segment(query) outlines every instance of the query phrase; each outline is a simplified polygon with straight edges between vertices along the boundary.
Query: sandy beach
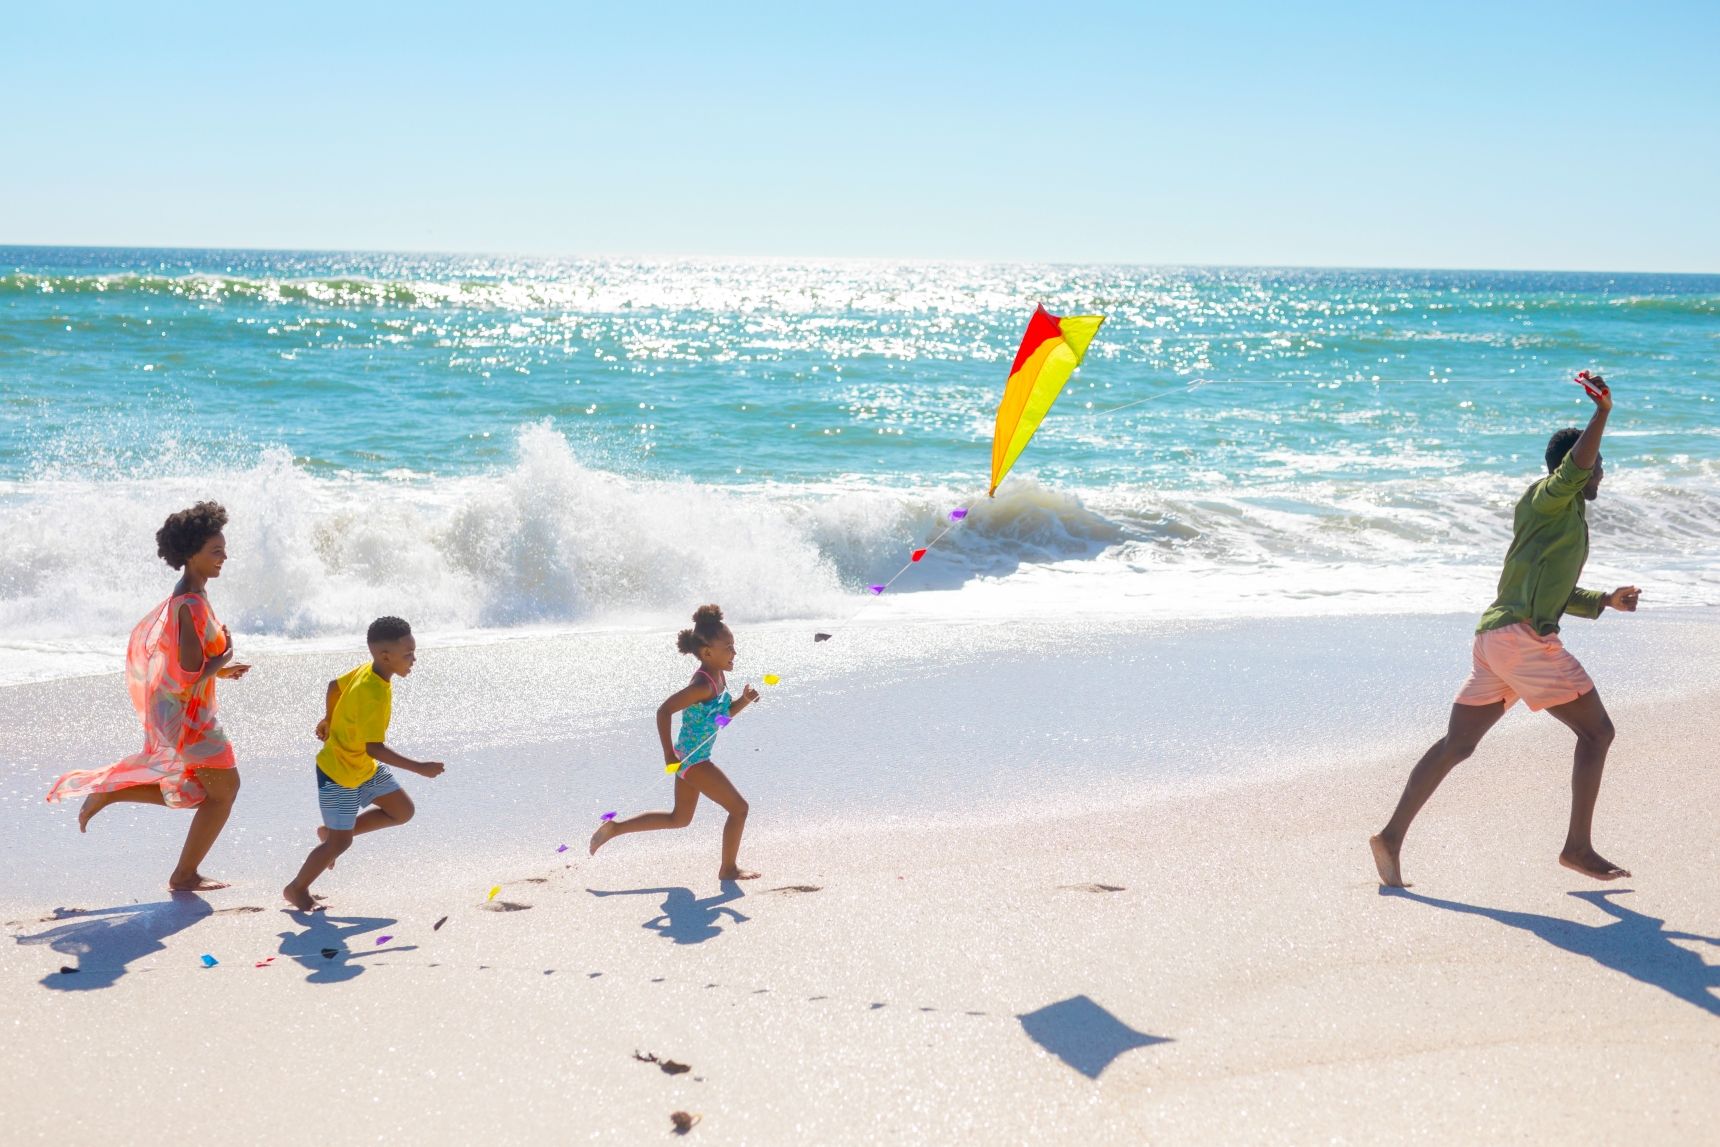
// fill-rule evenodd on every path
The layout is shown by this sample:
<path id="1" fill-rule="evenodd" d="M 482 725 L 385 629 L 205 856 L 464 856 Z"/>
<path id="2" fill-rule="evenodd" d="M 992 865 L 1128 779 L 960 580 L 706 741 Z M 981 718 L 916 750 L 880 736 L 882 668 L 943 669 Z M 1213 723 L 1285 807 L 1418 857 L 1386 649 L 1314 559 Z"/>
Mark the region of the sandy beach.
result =
<path id="1" fill-rule="evenodd" d="M 468 742 L 442 783 L 413 785 L 421 818 L 354 849 L 326 882 L 326 914 L 285 913 L 275 894 L 315 820 L 288 743 L 292 692 L 338 658 L 303 657 L 233 712 L 254 745 L 239 813 L 215 857 L 232 890 L 169 899 L 159 881 L 181 820 L 131 809 L 78 838 L 68 810 L 26 806 L 41 769 L 11 769 L 7 820 L 22 830 L 20 880 L 9 884 L 0 989 L 13 1022 L 0 1087 L 11 1142 L 610 1142 L 670 1137 L 672 1111 L 701 1116 L 689 1136 L 708 1142 L 1211 1142 L 1694 1141 L 1720 1119 L 1720 852 L 1710 812 L 1720 794 L 1708 728 L 1718 694 L 1687 677 L 1688 654 L 1713 649 L 1714 632 L 1699 615 L 1649 616 L 1577 631 L 1620 727 L 1602 798 L 1597 843 L 1637 875 L 1612 886 L 1586 882 L 1554 864 L 1566 813 L 1569 737 L 1549 719 L 1516 712 L 1434 800 L 1404 852 L 1410 891 L 1381 892 L 1365 847 L 1449 698 L 1431 689 L 1465 654 L 1461 616 L 1374 620 L 1390 639 L 1359 655 L 1354 632 L 1328 619 L 1029 642 L 1007 627 L 903 643 L 882 684 L 868 645 L 904 641 L 900 630 L 861 631 L 821 677 L 783 630 L 753 640 L 758 657 L 799 670 L 805 704 L 734 728 L 740 781 L 756 807 L 744 857 L 764 879 L 722 887 L 713 876 L 719 818 L 707 809 L 689 833 L 625 839 L 587 860 L 588 806 L 640 808 L 662 789 L 622 784 L 589 760 L 633 747 L 628 774 L 652 767 L 619 691 L 573 742 L 548 740 L 531 721 L 519 737 L 475 738 L 447 692 L 504 646 L 446 650 L 401 690 L 400 741 Z M 127 735 L 111 676 L 13 688 L 25 711 L 89 694 L 88 752 Z M 1051 698 L 1039 713 L 987 674 L 1009 641 L 1006 681 L 1063 680 L 1098 714 L 1070 737 Z M 1344 648 L 1388 677 L 1298 678 L 1287 667 Z M 1191 702 L 1244 661 L 1273 676 L 1267 688 Z M 808 782 L 794 751 L 822 733 L 838 781 Z M 537 662 L 605 678 L 611 665 L 545 642 Z M 1013 792 L 999 780 L 1027 760 L 1040 764 L 1040 791 Z M 1128 769 L 1131 737 L 1146 758 L 1186 756 L 1188 769 Z M 1396 717 L 1373 729 L 1354 721 L 1356 705 Z M 992 725 L 977 767 L 962 744 Z M 894 778 L 919 769 L 927 781 L 917 796 Z M 1158 663 L 1183 664 L 1187 698 Z M 689 1065 L 673 1076 L 634 1052 Z M 1204 757 L 1184 734 L 1205 725 Z"/>

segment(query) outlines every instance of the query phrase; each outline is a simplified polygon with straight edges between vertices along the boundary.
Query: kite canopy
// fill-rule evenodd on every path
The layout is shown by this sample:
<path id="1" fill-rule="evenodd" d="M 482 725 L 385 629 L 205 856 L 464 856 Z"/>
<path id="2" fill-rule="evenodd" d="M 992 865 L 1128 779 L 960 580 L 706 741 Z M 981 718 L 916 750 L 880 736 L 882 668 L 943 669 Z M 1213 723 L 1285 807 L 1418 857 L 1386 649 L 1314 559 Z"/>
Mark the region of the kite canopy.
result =
<path id="1" fill-rule="evenodd" d="M 1078 365 L 1106 316 L 1092 315 L 1061 317 L 1052 315 L 1040 305 L 1031 318 L 1011 370 L 997 414 L 992 460 L 990 491 L 992 495 L 1038 429 L 1047 413 Z"/>

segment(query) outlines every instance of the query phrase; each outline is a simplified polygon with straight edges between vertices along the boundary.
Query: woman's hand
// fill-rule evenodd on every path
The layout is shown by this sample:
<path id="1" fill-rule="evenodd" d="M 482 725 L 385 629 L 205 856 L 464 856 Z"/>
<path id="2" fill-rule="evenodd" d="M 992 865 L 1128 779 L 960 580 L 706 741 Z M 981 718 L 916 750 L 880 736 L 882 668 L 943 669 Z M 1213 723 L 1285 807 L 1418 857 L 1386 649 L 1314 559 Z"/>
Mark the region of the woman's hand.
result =
<path id="1" fill-rule="evenodd" d="M 222 679 L 235 680 L 243 677 L 252 667 L 248 664 L 241 663 L 224 665 L 217 670 L 216 676 Z"/>

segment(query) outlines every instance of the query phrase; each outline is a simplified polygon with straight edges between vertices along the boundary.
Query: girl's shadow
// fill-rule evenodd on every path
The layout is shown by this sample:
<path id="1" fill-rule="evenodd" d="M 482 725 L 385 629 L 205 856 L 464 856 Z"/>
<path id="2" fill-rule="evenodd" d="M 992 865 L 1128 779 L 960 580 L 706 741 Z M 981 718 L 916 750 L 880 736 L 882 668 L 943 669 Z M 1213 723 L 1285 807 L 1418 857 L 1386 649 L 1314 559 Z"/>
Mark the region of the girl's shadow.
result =
<path id="1" fill-rule="evenodd" d="M 398 921 L 392 918 L 360 917 L 335 917 L 323 911 L 306 912 L 291 910 L 287 914 L 305 931 L 279 933 L 281 941 L 278 951 L 310 972 L 305 982 L 318 984 L 346 982 L 362 975 L 366 968 L 356 957 L 417 950 L 416 945 L 366 949 L 356 953 L 349 949 L 349 942 L 359 936 L 396 925 Z"/>
<path id="2" fill-rule="evenodd" d="M 1585 957 L 1658 989 L 1720 1018 L 1720 1000 L 1713 991 L 1720 986 L 1720 965 L 1710 964 L 1700 955 L 1673 942 L 1679 940 L 1720 947 L 1720 938 L 1664 929 L 1664 921 L 1623 907 L 1608 898 L 1628 894 L 1629 889 L 1569 893 L 1615 918 L 1610 923 L 1591 925 L 1551 916 L 1471 905 L 1422 895 L 1402 889 L 1382 889 L 1380 893 L 1464 914 L 1477 915 L 1528 932 L 1556 947 Z"/>
<path id="3" fill-rule="evenodd" d="M 164 940 L 213 914 L 213 908 L 201 897 L 192 892 L 174 892 L 168 900 L 90 910 L 56 909 L 54 919 L 64 919 L 69 922 L 35 935 L 14 937 L 19 945 L 45 945 L 58 954 L 77 957 L 76 971 L 48 973 L 39 983 L 52 990 L 79 991 L 111 987 L 128 972 L 130 962 L 167 949 Z"/>
<path id="4" fill-rule="evenodd" d="M 750 918 L 736 910 L 723 905 L 745 896 L 739 885 L 733 881 L 722 881 L 720 895 L 703 899 L 696 898 L 690 889 L 683 887 L 663 888 L 645 888 L 607 891 L 587 888 L 588 893 L 598 897 L 625 895 L 663 895 L 662 913 L 640 925 L 678 944 L 696 944 L 717 937 L 723 930 L 718 917 L 726 914 L 736 923 L 747 922 Z"/>

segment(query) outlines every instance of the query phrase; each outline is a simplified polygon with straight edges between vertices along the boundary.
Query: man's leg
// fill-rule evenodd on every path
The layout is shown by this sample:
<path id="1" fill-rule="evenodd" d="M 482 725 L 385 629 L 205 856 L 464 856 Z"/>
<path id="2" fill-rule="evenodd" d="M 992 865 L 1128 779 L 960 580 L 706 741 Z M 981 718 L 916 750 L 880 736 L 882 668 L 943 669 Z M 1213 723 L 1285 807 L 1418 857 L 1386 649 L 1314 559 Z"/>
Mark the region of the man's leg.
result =
<path id="1" fill-rule="evenodd" d="M 1575 700 L 1546 710 L 1577 734 L 1572 777 L 1572 804 L 1567 838 L 1560 856 L 1561 865 L 1599 880 L 1611 880 L 1628 877 L 1630 873 L 1600 856 L 1593 848 L 1591 836 L 1593 814 L 1608 752 L 1614 736 L 1614 727 L 1596 690 L 1592 689 Z"/>
<path id="2" fill-rule="evenodd" d="M 1472 754 L 1482 738 L 1500 720 L 1507 708 L 1502 700 L 1483 705 L 1453 704 L 1446 735 L 1432 745 L 1414 767 L 1394 812 L 1386 827 L 1370 841 L 1381 883 L 1391 887 L 1404 887 L 1398 859 L 1403 839 L 1415 817 L 1452 769 Z"/>

